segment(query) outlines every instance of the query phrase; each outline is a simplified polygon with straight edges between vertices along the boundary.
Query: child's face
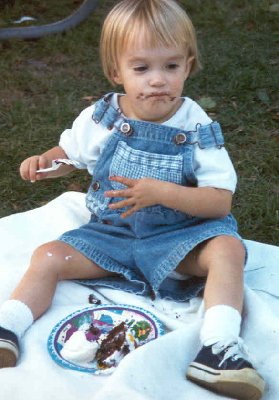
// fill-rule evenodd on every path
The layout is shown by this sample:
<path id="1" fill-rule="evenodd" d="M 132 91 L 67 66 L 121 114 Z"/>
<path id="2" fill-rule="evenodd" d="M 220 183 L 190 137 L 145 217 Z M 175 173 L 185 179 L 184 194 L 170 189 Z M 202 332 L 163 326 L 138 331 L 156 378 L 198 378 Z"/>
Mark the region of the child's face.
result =
<path id="1" fill-rule="evenodd" d="M 120 106 L 124 114 L 129 118 L 142 120 L 159 123 L 167 120 L 175 113 L 182 103 L 181 95 L 185 81 L 189 75 L 192 59 L 187 59 L 185 53 L 182 48 L 160 47 L 151 48 L 146 46 L 139 40 L 136 46 L 127 46 L 126 50 L 120 56 L 118 69 L 115 72 L 114 80 L 118 84 L 123 85 L 126 95 L 120 98 Z"/>

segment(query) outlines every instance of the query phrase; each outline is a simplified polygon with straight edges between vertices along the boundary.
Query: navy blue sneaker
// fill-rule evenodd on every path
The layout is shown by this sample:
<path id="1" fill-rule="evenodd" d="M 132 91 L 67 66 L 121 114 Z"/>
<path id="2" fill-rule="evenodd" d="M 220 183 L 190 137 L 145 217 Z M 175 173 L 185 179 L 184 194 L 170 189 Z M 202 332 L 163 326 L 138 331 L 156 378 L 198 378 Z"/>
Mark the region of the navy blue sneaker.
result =
<path id="1" fill-rule="evenodd" d="M 262 378 L 247 359 L 247 355 L 241 340 L 239 338 L 238 341 L 233 341 L 230 343 L 220 342 L 216 343 L 211 346 L 205 346 L 201 349 L 196 358 L 189 366 L 186 377 L 197 384 L 217 393 L 234 398 L 238 400 L 259 400 L 262 396 L 265 384 Z"/>
<path id="2" fill-rule="evenodd" d="M 0 368 L 13 367 L 15 366 L 19 357 L 19 343 L 17 337 L 14 333 L 10 331 L 0 327 Z"/>

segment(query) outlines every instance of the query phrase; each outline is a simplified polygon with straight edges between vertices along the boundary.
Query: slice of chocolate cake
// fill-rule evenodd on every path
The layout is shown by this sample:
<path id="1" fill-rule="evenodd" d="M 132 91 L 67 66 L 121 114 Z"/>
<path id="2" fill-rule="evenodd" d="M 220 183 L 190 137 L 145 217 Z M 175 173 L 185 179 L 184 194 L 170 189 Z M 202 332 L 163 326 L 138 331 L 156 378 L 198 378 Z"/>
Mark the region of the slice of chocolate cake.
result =
<path id="1" fill-rule="evenodd" d="M 101 342 L 96 354 L 95 359 L 97 361 L 99 369 L 104 369 L 114 367 L 116 367 L 123 357 L 131 351 L 136 348 L 136 344 L 133 336 L 128 330 L 128 328 L 125 322 L 121 322 L 121 323 L 113 328 Z"/>

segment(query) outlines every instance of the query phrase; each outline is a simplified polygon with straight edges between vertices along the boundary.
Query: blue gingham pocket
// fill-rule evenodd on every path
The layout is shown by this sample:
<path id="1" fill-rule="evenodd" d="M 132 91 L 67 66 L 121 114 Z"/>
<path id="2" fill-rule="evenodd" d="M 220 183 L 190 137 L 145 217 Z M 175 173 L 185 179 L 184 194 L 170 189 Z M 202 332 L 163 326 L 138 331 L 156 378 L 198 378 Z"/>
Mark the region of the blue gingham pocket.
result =
<path id="1" fill-rule="evenodd" d="M 183 155 L 171 155 L 145 152 L 141 150 L 136 150 L 127 145 L 126 142 L 119 141 L 112 159 L 110 170 L 110 176 L 121 176 L 134 179 L 139 179 L 145 177 L 181 184 L 182 183 L 183 169 Z M 111 183 L 114 189 L 122 189 L 123 185 L 117 182 L 112 181 Z"/>

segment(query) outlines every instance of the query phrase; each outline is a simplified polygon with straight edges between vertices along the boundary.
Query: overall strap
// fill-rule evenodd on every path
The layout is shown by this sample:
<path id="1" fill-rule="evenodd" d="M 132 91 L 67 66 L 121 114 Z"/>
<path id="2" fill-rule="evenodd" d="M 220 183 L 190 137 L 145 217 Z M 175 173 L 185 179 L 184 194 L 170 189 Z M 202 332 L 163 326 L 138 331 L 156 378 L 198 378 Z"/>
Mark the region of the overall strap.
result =
<path id="1" fill-rule="evenodd" d="M 224 144 L 224 139 L 221 128 L 220 124 L 215 121 L 207 125 L 197 125 L 197 142 L 200 148 L 202 149 L 206 148 L 215 147 L 221 148 Z"/>
<path id="2" fill-rule="evenodd" d="M 94 111 L 92 117 L 93 121 L 97 124 L 101 122 L 106 128 L 111 129 L 112 129 L 116 120 L 119 119 L 121 111 L 119 109 L 115 109 L 111 104 L 111 99 L 114 93 L 109 93 L 96 102 Z"/>

